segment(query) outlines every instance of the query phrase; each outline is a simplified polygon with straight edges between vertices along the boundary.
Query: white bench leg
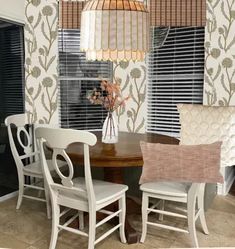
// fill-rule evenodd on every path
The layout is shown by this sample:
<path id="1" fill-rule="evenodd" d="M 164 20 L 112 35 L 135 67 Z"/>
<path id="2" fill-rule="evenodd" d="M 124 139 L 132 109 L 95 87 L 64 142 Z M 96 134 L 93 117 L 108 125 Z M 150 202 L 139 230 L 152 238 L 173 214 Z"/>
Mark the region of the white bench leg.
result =
<path id="1" fill-rule="evenodd" d="M 123 196 L 119 201 L 119 210 L 121 210 L 121 213 L 119 215 L 119 222 L 121 225 L 119 229 L 121 242 L 124 243 L 126 243 L 125 229 L 125 225 L 126 209 L 126 197 L 124 194 Z"/>
<path id="2" fill-rule="evenodd" d="M 188 218 L 188 223 L 189 233 L 193 246 L 194 247 L 198 248 L 198 242 L 197 238 L 195 222 L 196 222 L 195 218 L 196 200 L 196 195 L 191 195 L 194 197 L 189 197 L 188 200 L 187 208 Z"/>
<path id="3" fill-rule="evenodd" d="M 79 230 L 84 230 L 84 213 L 82 211 L 78 211 L 79 219 Z"/>
<path id="4" fill-rule="evenodd" d="M 164 211 L 165 205 L 165 200 L 161 200 L 160 209 L 160 210 Z M 163 221 L 163 214 L 159 214 L 159 221 Z"/>
<path id="5" fill-rule="evenodd" d="M 207 235 L 209 234 L 208 228 L 206 222 L 205 216 L 204 205 L 204 198 L 205 184 L 200 190 L 198 198 L 198 208 L 202 210 L 201 211 L 199 217 L 200 222 L 204 233 Z"/>
<path id="6" fill-rule="evenodd" d="M 143 192 L 142 203 L 142 233 L 140 241 L 142 243 L 144 243 L 146 237 L 147 231 L 147 225 L 148 215 L 147 210 L 149 203 L 148 204 L 149 199 L 147 195 L 144 193 Z"/>

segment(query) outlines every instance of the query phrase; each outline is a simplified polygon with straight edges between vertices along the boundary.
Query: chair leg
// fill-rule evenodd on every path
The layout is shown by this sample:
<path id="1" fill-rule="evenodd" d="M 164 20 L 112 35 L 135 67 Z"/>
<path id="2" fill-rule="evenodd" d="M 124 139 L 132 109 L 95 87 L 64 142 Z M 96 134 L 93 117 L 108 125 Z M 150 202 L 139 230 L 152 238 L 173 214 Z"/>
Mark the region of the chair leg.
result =
<path id="1" fill-rule="evenodd" d="M 84 230 L 84 213 L 82 211 L 78 211 L 79 219 L 79 230 Z"/>
<path id="2" fill-rule="evenodd" d="M 196 232 L 196 228 L 195 224 L 196 220 L 195 219 L 195 212 L 196 200 L 196 196 L 192 196 L 194 197 L 188 199 L 187 211 L 188 213 L 188 225 L 190 237 L 194 247 L 198 248 L 198 241 Z"/>
<path id="3" fill-rule="evenodd" d="M 96 212 L 94 211 L 90 211 L 89 214 L 89 232 L 88 245 L 88 249 L 94 249 L 95 245 L 95 241 L 96 225 Z"/>
<path id="4" fill-rule="evenodd" d="M 44 185 L 45 197 L 46 201 L 47 215 L 48 219 L 51 219 L 51 210 L 52 212 L 51 207 L 51 203 L 50 199 L 49 188 L 46 182 L 47 181 L 44 181 Z"/>
<path id="5" fill-rule="evenodd" d="M 206 222 L 205 216 L 204 205 L 204 189 L 205 188 L 201 189 L 198 197 L 198 206 L 199 210 L 201 210 L 199 217 L 200 222 L 204 233 L 207 235 L 209 234 L 208 228 Z"/>
<path id="6" fill-rule="evenodd" d="M 37 197 L 40 198 L 41 198 L 44 191 L 43 190 L 39 190 L 38 193 Z"/>
<path id="7" fill-rule="evenodd" d="M 126 243 L 125 229 L 125 225 L 126 209 L 126 196 L 124 195 L 119 201 L 119 210 L 121 210 L 121 213 L 119 215 L 119 222 L 121 225 L 121 227 L 119 229 L 121 242 L 124 243 Z"/>
<path id="8" fill-rule="evenodd" d="M 165 205 L 165 200 L 161 200 L 160 209 L 160 210 L 164 211 Z M 163 221 L 163 214 L 159 214 L 159 221 Z"/>
<path id="9" fill-rule="evenodd" d="M 20 176 L 22 177 L 19 176 L 19 187 L 18 197 L 16 209 L 18 210 L 20 207 L 21 206 L 24 192 L 24 176 Z"/>
<path id="10" fill-rule="evenodd" d="M 142 203 L 142 233 L 140 241 L 142 243 L 144 243 L 146 237 L 147 231 L 147 225 L 148 215 L 147 211 L 148 205 L 148 196 L 144 193 L 143 192 Z"/>
<path id="11" fill-rule="evenodd" d="M 51 239 L 49 249 L 55 249 L 57 241 L 58 235 L 59 230 L 58 229 L 59 220 L 60 212 L 60 208 L 57 204 L 53 204 L 52 207 L 52 226 Z"/>

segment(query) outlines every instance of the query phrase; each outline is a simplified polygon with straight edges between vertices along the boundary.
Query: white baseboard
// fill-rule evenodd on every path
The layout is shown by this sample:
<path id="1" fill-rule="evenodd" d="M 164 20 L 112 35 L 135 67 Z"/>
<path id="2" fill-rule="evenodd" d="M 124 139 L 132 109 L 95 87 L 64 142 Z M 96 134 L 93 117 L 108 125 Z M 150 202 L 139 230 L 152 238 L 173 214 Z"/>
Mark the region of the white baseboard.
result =
<path id="1" fill-rule="evenodd" d="M 1 197 L 0 198 L 0 202 L 2 202 L 12 198 L 18 195 L 18 191 L 14 191 L 16 192 L 13 192 L 9 194 L 5 195 Z"/>
<path id="2" fill-rule="evenodd" d="M 235 170 L 231 171 L 230 175 L 225 180 L 223 184 L 217 184 L 217 194 L 219 195 L 226 196 L 229 192 L 232 185 L 235 180 L 235 175 L 234 171 Z"/>

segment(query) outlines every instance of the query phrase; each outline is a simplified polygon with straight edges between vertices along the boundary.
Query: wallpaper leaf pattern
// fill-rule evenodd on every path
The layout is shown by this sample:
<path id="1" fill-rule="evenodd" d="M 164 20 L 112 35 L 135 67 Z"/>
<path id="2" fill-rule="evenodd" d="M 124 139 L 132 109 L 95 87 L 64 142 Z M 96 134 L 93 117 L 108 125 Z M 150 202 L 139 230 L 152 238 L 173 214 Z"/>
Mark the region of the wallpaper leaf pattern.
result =
<path id="1" fill-rule="evenodd" d="M 207 20 L 205 48 L 206 55 L 205 60 L 205 81 L 204 104 L 209 105 L 226 106 L 235 105 L 235 31 L 235 0 L 207 0 Z"/>
<path id="2" fill-rule="evenodd" d="M 26 110 L 30 122 L 49 123 L 53 122 L 58 123 L 58 74 L 57 70 L 58 66 L 58 51 L 57 34 L 58 11 L 57 0 L 26 0 L 25 11 L 26 22 L 25 27 L 25 52 L 26 60 L 25 65 L 26 79 L 25 92 Z M 235 0 L 207 0 L 207 19 L 205 43 L 205 73 L 204 104 L 226 106 L 235 104 L 235 37 L 234 33 L 235 27 Z M 121 130 L 132 132 L 145 132 L 146 108 L 146 65 L 143 63 L 121 62 L 114 67 L 114 75 L 115 79 L 120 81 L 124 96 L 130 95 L 130 99 L 125 107 L 120 108 L 116 113 Z"/>
<path id="3" fill-rule="evenodd" d="M 30 123 L 58 123 L 58 74 L 57 70 L 58 64 L 58 44 L 57 40 L 58 32 L 57 28 L 58 18 L 58 5 L 56 0 L 26 0 L 25 11 L 26 22 L 25 27 L 25 54 L 26 58 L 25 63 L 25 78 L 26 76 L 25 91 L 26 111 Z"/>
<path id="4" fill-rule="evenodd" d="M 120 130 L 135 133 L 145 133 L 146 107 L 145 98 L 146 100 L 146 75 L 147 77 L 146 67 L 145 63 L 121 62 L 114 66 L 114 79 L 120 83 L 123 96 L 128 96 L 131 98 L 127 101 L 126 106 L 119 108 L 116 112 Z"/>

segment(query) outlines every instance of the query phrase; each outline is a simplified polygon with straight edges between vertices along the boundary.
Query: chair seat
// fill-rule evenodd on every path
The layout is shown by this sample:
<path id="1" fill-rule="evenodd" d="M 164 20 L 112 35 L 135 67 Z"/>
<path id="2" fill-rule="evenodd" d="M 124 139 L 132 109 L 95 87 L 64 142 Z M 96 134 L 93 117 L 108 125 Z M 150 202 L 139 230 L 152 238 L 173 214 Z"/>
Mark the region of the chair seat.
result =
<path id="1" fill-rule="evenodd" d="M 43 174 L 42 169 L 41 163 L 40 161 L 36 161 L 36 162 L 29 164 L 24 167 L 24 173 L 27 174 L 32 174 L 41 175 Z M 51 160 L 47 160 L 48 166 L 50 170 L 50 171 L 54 171 L 55 170 L 52 164 L 52 161 Z M 59 160 L 57 161 L 59 168 L 60 168 L 66 165 L 66 162 L 64 161 Z"/>
<path id="2" fill-rule="evenodd" d="M 128 190 L 128 186 L 125 185 L 112 183 L 99 180 L 92 180 L 93 184 L 96 201 L 96 204 L 100 204 L 104 202 L 107 202 L 112 199 L 121 195 L 127 191 Z M 85 178 L 79 177 L 74 179 L 73 178 L 74 186 L 75 187 L 77 187 L 85 190 L 86 188 L 85 182 Z"/>
<path id="3" fill-rule="evenodd" d="M 146 183 L 141 185 L 140 189 L 145 192 L 163 195 L 175 196 L 180 197 L 187 197 L 187 195 L 190 185 L 188 184 L 183 183 L 167 182 L 153 182 L 149 183 Z"/>

